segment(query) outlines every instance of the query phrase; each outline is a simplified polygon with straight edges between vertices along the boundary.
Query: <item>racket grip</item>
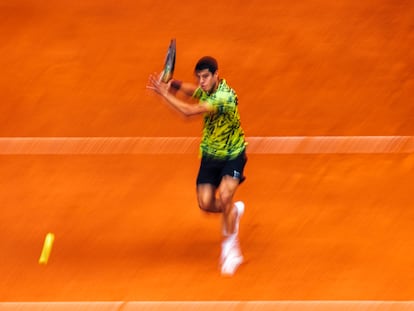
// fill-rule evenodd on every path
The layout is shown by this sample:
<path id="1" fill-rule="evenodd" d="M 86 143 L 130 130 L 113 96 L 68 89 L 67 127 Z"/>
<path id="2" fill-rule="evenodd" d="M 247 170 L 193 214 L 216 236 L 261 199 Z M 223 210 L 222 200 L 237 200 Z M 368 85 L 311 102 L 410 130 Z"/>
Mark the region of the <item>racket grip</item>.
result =
<path id="1" fill-rule="evenodd" d="M 163 72 L 161 76 L 161 80 L 162 82 L 167 83 L 172 79 L 172 70 L 171 72 L 170 68 L 166 68 Z"/>

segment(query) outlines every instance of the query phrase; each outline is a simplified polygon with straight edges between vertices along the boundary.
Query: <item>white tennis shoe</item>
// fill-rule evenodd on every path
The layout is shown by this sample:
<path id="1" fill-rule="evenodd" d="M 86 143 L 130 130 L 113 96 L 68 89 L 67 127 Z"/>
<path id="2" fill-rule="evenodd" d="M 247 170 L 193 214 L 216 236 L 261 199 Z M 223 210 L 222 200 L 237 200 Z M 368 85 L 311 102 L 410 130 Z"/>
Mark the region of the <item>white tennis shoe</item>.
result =
<path id="1" fill-rule="evenodd" d="M 231 235 L 222 242 L 221 265 L 221 274 L 227 276 L 232 276 L 240 265 L 242 264 L 244 259 L 242 255 L 240 250 L 239 243 L 237 235 Z"/>
<path id="2" fill-rule="evenodd" d="M 229 235 L 223 240 L 222 244 L 222 248 L 220 261 L 221 265 L 221 274 L 227 276 L 232 276 L 240 265 L 242 264 L 244 259 L 240 249 L 238 237 L 239 227 L 240 220 L 244 213 L 245 206 L 243 202 L 239 201 L 234 204 L 236 208 L 237 213 L 235 221 L 235 233 Z"/>

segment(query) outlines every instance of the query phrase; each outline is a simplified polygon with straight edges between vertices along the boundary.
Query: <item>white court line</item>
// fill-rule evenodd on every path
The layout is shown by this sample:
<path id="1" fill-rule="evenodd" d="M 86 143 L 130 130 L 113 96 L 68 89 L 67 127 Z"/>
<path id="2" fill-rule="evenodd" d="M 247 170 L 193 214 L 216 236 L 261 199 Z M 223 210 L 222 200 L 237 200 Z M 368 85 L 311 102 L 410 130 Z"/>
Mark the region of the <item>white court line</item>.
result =
<path id="1" fill-rule="evenodd" d="M 107 154 L 194 154 L 198 152 L 199 137 L 0 137 L 0 154 L 7 155 L 32 154 Z M 403 154 L 414 153 L 414 136 L 270 136 L 258 137 L 247 137 L 249 154 L 394 154 Z"/>
<path id="2" fill-rule="evenodd" d="M 39 310 L 54 311 L 65 311 L 69 310 L 77 311 L 81 310 L 123 311 L 145 311 L 150 310 L 173 311 L 185 311 L 190 310 L 205 311 L 203 310 L 226 311 L 276 311 L 280 310 L 287 311 L 343 311 L 347 310 L 360 311 L 365 310 L 374 311 L 409 311 L 414 310 L 414 301 L 368 301 L 360 300 L 354 301 L 350 300 L 326 301 L 321 300 L 315 301 L 310 300 L 302 301 L 279 301 L 111 301 L 53 302 L 0 302 L 0 311 L 28 310 L 35 311 Z"/>

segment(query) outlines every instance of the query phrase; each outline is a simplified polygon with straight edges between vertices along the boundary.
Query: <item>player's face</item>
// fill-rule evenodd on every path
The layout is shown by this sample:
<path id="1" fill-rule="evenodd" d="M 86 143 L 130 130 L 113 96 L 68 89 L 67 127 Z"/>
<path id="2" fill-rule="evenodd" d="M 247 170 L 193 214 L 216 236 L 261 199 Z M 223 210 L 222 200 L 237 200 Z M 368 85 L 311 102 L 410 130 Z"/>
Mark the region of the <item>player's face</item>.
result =
<path id="1" fill-rule="evenodd" d="M 218 76 L 217 70 L 213 75 L 208 69 L 204 69 L 196 72 L 196 77 L 198 81 L 198 83 L 202 90 L 206 92 L 211 92 L 217 84 Z"/>

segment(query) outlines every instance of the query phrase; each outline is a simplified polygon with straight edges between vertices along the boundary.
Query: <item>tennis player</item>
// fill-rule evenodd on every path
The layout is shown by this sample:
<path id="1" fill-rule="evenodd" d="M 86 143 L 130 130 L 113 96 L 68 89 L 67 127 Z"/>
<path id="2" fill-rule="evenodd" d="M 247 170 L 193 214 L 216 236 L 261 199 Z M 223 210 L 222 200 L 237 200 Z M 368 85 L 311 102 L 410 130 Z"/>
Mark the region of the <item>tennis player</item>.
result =
<path id="1" fill-rule="evenodd" d="M 153 90 L 159 95 L 171 106 L 185 116 L 202 115 L 204 120 L 203 132 L 200 146 L 201 162 L 196 182 L 197 186 L 197 195 L 199 207 L 204 211 L 210 213 L 222 213 L 222 227 L 223 237 L 220 262 L 222 275 L 233 275 L 243 261 L 243 256 L 241 250 L 238 236 L 240 219 L 244 212 L 244 202 L 233 202 L 234 194 L 245 178 L 243 172 L 247 160 L 246 153 L 246 144 L 238 110 L 238 100 L 236 92 L 227 84 L 226 80 L 219 77 L 217 60 L 207 55 L 197 62 L 194 72 L 198 85 L 173 79 L 166 83 L 161 82 L 157 74 L 150 75 L 148 88 Z M 182 92 L 189 97 L 188 101 L 176 96 L 178 91 Z"/>

